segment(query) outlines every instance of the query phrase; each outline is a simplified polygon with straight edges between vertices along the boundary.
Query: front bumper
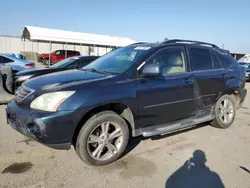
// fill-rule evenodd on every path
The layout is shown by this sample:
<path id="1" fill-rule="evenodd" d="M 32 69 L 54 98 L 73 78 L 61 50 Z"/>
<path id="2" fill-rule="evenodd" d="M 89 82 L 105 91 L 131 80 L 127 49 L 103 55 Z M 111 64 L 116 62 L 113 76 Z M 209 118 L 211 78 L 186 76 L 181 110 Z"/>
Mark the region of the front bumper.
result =
<path id="1" fill-rule="evenodd" d="M 19 107 L 13 99 L 8 105 L 6 111 L 7 121 L 14 129 L 23 134 L 45 145 L 55 149 L 71 149 L 72 138 L 77 124 L 77 118 L 74 111 L 68 111 L 48 112 L 44 112 L 33 110 L 29 108 L 25 107 Z"/>

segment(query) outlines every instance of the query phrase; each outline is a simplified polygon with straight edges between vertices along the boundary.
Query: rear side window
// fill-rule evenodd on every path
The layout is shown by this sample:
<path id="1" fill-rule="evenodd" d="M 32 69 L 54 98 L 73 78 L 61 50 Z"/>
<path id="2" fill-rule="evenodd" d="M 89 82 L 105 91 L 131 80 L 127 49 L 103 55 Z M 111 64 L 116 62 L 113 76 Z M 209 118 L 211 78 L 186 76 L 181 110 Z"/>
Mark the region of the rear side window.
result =
<path id="1" fill-rule="evenodd" d="M 10 59 L 3 56 L 0 56 L 0 63 L 7 63 L 14 62 L 14 61 Z"/>
<path id="2" fill-rule="evenodd" d="M 82 59 L 84 60 L 80 60 L 78 64 L 79 69 L 80 68 L 84 67 L 96 59 Z"/>
<path id="3" fill-rule="evenodd" d="M 219 59 L 218 58 L 215 54 L 214 52 L 211 52 L 212 59 L 213 63 L 213 67 L 214 69 L 218 69 L 222 68 L 222 66 Z"/>
<path id="4" fill-rule="evenodd" d="M 190 54 L 191 64 L 191 69 L 194 71 L 204 70 L 208 70 L 213 68 L 212 61 L 210 53 L 210 51 L 205 49 L 197 48 L 190 48 L 189 50 Z"/>
<path id="5" fill-rule="evenodd" d="M 233 58 L 231 55 L 227 55 L 219 53 L 216 53 L 217 56 L 221 63 L 224 68 L 228 68 L 231 64 L 233 64 L 235 60 Z"/>

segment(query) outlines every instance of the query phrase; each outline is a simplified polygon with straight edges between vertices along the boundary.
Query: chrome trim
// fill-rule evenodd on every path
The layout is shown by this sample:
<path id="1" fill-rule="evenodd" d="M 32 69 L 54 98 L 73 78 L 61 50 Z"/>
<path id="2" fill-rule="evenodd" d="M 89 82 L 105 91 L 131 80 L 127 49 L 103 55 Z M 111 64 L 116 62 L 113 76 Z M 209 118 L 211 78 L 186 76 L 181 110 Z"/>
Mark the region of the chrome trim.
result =
<path id="1" fill-rule="evenodd" d="M 169 102 L 165 103 L 156 104 L 147 106 L 144 107 L 144 109 L 155 107 L 160 106 L 171 104 L 182 102 L 184 102 L 198 99 L 204 97 L 214 96 L 217 94 L 206 94 L 208 95 L 203 95 L 195 98 L 187 99 L 176 101 Z"/>
<path id="2" fill-rule="evenodd" d="M 196 99 L 197 98 L 190 98 L 192 99 L 188 99 L 176 101 L 164 103 L 157 104 L 153 105 L 146 106 L 143 108 L 147 109 L 145 108 L 150 108 L 159 106 L 163 106 L 164 105 L 177 103 L 182 102 L 188 101 Z"/>

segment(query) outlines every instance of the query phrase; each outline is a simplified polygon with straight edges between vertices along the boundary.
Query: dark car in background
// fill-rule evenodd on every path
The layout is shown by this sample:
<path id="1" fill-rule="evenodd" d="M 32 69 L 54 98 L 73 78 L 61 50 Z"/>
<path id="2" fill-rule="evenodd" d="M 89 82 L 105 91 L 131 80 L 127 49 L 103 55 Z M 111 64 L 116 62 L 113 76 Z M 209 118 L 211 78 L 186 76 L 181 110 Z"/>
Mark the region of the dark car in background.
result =
<path id="1" fill-rule="evenodd" d="M 41 54 L 38 56 L 38 62 L 42 62 L 48 65 L 52 65 L 56 63 L 69 57 L 75 56 L 79 56 L 80 54 L 80 52 L 79 51 L 71 50 L 57 50 L 55 51 L 50 54 L 47 53 Z"/>
<path id="2" fill-rule="evenodd" d="M 246 81 L 250 81 L 250 63 L 243 62 L 239 62 L 240 65 L 245 68 L 246 74 L 245 76 L 246 80 Z"/>
<path id="3" fill-rule="evenodd" d="M 41 76 L 30 80 L 22 84 L 15 97 L 7 106 L 7 119 L 11 126 L 21 133 L 50 147 L 58 149 L 68 149 L 73 145 L 79 157 L 86 163 L 92 165 L 106 165 L 116 160 L 123 155 L 131 135 L 133 137 L 140 136 L 149 137 L 185 129 L 204 122 L 209 122 L 212 126 L 224 129 L 230 127 L 235 119 L 236 111 L 242 104 L 246 96 L 245 81 L 245 70 L 232 57 L 228 52 L 212 44 L 202 42 L 182 40 L 170 40 L 162 43 L 138 43 L 117 49 L 99 58 L 82 69 L 65 71 L 54 74 Z"/>
<path id="4" fill-rule="evenodd" d="M 15 74 L 14 79 L 14 88 L 15 90 L 25 81 L 31 78 L 32 78 L 46 74 L 63 71 L 65 70 L 74 69 L 78 69 L 83 67 L 87 65 L 98 58 L 100 57 L 98 56 L 74 56 L 76 57 L 71 57 L 63 60 L 51 66 L 51 67 L 36 69 L 24 71 L 19 72 Z"/>

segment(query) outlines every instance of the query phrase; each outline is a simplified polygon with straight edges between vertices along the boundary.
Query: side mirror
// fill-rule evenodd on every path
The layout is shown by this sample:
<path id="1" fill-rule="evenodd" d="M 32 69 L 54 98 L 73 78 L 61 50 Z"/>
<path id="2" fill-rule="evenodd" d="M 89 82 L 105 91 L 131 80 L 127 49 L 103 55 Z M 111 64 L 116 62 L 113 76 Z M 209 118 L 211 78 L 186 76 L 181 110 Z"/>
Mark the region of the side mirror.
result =
<path id="1" fill-rule="evenodd" d="M 143 69 L 142 75 L 145 77 L 152 77 L 161 76 L 160 66 L 155 64 L 148 64 L 150 65 L 146 65 Z"/>

